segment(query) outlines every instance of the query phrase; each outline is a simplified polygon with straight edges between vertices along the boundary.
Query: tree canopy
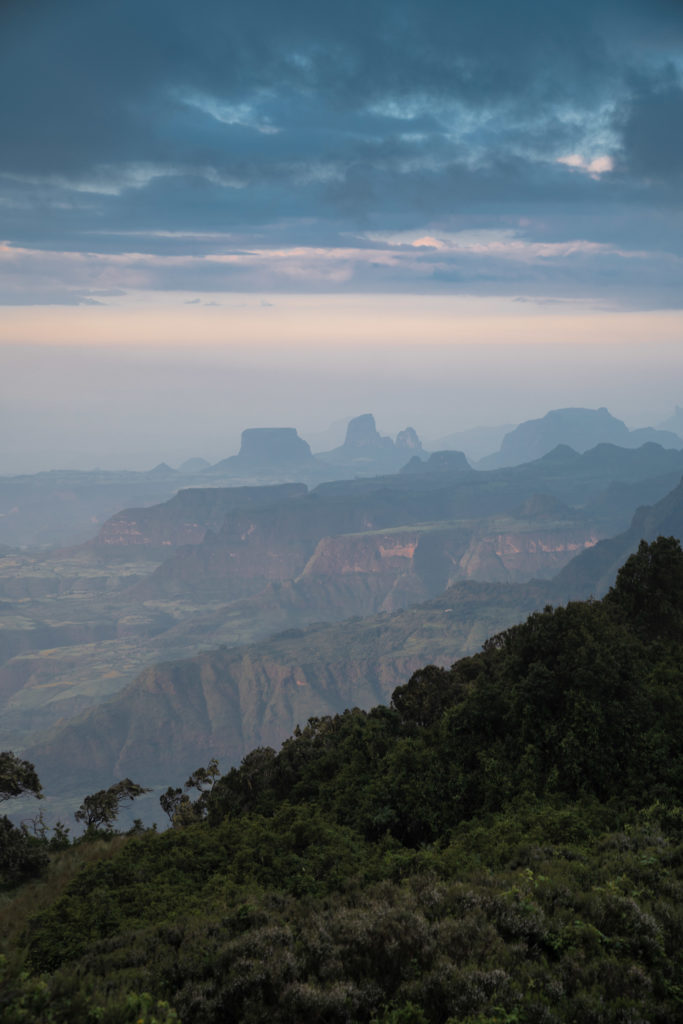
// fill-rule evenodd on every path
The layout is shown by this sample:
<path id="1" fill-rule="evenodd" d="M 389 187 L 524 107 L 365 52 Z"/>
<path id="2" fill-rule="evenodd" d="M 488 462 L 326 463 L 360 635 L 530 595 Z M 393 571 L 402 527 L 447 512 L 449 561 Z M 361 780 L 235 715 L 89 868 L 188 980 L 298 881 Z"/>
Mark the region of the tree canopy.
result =
<path id="1" fill-rule="evenodd" d="M 102 829 L 107 830 L 111 829 L 118 816 L 122 804 L 127 801 L 131 801 L 150 790 L 126 778 L 106 789 L 87 796 L 75 814 L 76 820 L 84 824 L 88 831 Z"/>
<path id="2" fill-rule="evenodd" d="M 40 799 L 42 795 L 42 787 L 34 766 L 31 762 L 21 759 L 11 751 L 2 751 L 0 755 L 0 802 L 26 794 L 33 795 Z"/>

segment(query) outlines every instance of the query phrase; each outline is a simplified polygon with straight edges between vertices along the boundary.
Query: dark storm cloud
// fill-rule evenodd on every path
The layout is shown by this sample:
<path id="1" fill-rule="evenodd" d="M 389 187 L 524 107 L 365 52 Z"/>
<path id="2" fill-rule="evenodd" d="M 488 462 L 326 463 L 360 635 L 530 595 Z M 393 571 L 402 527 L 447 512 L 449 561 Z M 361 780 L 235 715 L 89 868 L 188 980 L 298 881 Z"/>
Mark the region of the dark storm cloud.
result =
<path id="1" fill-rule="evenodd" d="M 614 248 L 631 250 L 654 268 L 663 248 L 661 301 L 670 303 L 669 269 L 680 245 L 683 91 L 683 7 L 678 0 L 516 0 L 447 0 L 349 0 L 341 6 L 303 0 L 189 4 L 175 0 L 120 0 L 115 4 L 37 1 L 5 4 L 0 15 L 0 88 L 6 101 L 0 109 L 0 235 L 41 272 L 36 250 L 200 256 L 256 248 L 300 246 L 374 248 L 377 233 L 498 229 L 528 241 L 594 240 L 605 247 L 591 271 L 571 270 L 572 290 L 595 293 L 599 285 L 632 295 L 632 274 Z M 160 264 L 146 273 L 148 286 L 201 290 L 320 287 L 320 280 L 286 276 L 258 261 L 217 275 L 212 266 Z M 507 292 L 510 285 L 495 256 L 471 253 L 435 278 L 425 256 L 411 272 L 415 290 L 445 286 Z M 328 287 L 359 287 L 380 277 L 383 290 L 410 289 L 410 274 L 389 262 L 375 275 L 362 260 L 352 271 L 329 276 Z M 93 272 L 68 262 L 62 276 L 69 295 L 89 298 Z M 547 267 L 518 267 L 519 291 L 544 287 Z M 30 301 L 32 285 L 15 273 L 16 301 Z M 641 301 L 651 306 L 656 288 L 646 284 Z M 118 283 L 140 288 L 140 273 Z"/>
<path id="2" fill-rule="evenodd" d="M 683 176 L 683 86 L 671 75 L 667 75 L 668 80 L 658 85 L 652 84 L 641 92 L 630 106 L 623 127 L 623 147 L 625 159 L 630 170 L 636 175 L 645 179 L 652 178 L 658 181 L 677 183 L 679 187 Z"/>

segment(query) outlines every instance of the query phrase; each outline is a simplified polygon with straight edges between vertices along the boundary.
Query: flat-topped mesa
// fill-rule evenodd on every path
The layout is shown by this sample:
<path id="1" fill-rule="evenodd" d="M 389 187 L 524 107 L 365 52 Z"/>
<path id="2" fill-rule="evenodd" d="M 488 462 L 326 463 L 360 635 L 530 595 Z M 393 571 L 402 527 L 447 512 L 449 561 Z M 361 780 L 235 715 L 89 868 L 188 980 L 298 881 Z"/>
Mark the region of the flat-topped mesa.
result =
<path id="1" fill-rule="evenodd" d="M 250 428 L 243 431 L 241 437 L 241 445 L 238 458 L 255 464 L 270 465 L 280 463 L 300 463 L 310 461 L 313 457 L 308 443 L 299 436 L 295 428 Z"/>
<path id="2" fill-rule="evenodd" d="M 273 428 L 247 428 L 241 435 L 241 445 L 239 453 L 223 460 L 204 471 L 207 475 L 246 476 L 253 474 L 277 474 L 282 471 L 313 469 L 316 465 L 316 461 L 307 442 L 300 438 L 295 428 L 287 427 Z"/>

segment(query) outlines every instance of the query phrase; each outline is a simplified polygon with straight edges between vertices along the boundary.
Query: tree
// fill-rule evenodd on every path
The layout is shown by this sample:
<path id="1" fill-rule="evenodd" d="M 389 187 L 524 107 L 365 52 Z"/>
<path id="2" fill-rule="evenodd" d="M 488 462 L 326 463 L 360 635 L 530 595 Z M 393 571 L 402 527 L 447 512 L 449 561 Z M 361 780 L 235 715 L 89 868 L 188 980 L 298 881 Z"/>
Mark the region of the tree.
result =
<path id="1" fill-rule="evenodd" d="M 184 784 L 184 790 L 195 789 L 199 791 L 199 797 L 194 801 L 179 787 L 169 787 L 159 798 L 161 807 L 168 816 L 171 823 L 174 827 L 182 827 L 200 820 L 206 816 L 209 799 L 220 773 L 217 759 L 212 757 L 207 767 L 202 767 L 193 772 Z"/>
<path id="2" fill-rule="evenodd" d="M 11 751 L 0 752 L 0 802 L 25 794 L 34 794 L 38 799 L 42 799 L 42 787 L 33 764 L 28 761 L 21 759 Z"/>
<path id="3" fill-rule="evenodd" d="M 16 885 L 30 878 L 38 877 L 47 865 L 49 858 L 45 843 L 39 838 L 30 835 L 24 825 L 17 827 L 4 815 L 0 820 L 0 887 Z"/>
<path id="4" fill-rule="evenodd" d="M 606 597 L 607 603 L 618 610 L 644 638 L 667 637 L 673 639 L 683 637 L 683 552 L 678 538 L 660 536 L 651 543 L 641 540 L 637 552 L 630 556 L 619 571 L 616 581 Z"/>
<path id="5" fill-rule="evenodd" d="M 119 813 L 121 806 L 125 801 L 132 800 L 150 790 L 137 784 L 126 778 L 108 788 L 86 796 L 81 806 L 75 813 L 76 820 L 85 824 L 87 833 L 103 829 L 110 832 Z"/>
<path id="6" fill-rule="evenodd" d="M 207 799 L 220 774 L 218 759 L 212 758 L 206 768 L 202 767 L 193 772 L 185 783 L 185 789 L 196 789 L 200 792 L 201 796 Z"/>
<path id="7" fill-rule="evenodd" d="M 182 803 L 189 802 L 189 797 L 183 793 L 182 788 L 169 786 L 159 799 L 162 810 L 167 814 L 172 825 L 174 824 L 174 819 Z"/>

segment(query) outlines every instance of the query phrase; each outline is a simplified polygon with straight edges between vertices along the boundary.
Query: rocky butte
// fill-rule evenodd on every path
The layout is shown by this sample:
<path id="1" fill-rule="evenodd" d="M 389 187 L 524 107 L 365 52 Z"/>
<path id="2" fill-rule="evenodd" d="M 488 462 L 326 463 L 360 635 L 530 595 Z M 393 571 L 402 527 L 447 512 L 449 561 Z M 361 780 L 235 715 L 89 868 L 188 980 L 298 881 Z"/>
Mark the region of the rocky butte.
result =
<path id="1" fill-rule="evenodd" d="M 227 473 L 242 477 L 253 473 L 278 471 L 285 469 L 299 468 L 303 469 L 315 467 L 315 460 L 307 442 L 300 438 L 296 429 L 291 427 L 269 428 L 248 428 L 242 432 L 240 453 L 221 461 L 204 472 L 211 473 Z"/>
<path id="2" fill-rule="evenodd" d="M 420 457 L 423 452 L 422 444 L 414 428 L 408 427 L 398 433 L 395 441 L 378 433 L 373 414 L 366 413 L 349 421 L 344 444 L 328 452 L 320 453 L 316 456 L 320 461 L 334 467 L 339 471 L 356 475 L 371 472 L 392 472 L 401 468 L 411 456 Z"/>

